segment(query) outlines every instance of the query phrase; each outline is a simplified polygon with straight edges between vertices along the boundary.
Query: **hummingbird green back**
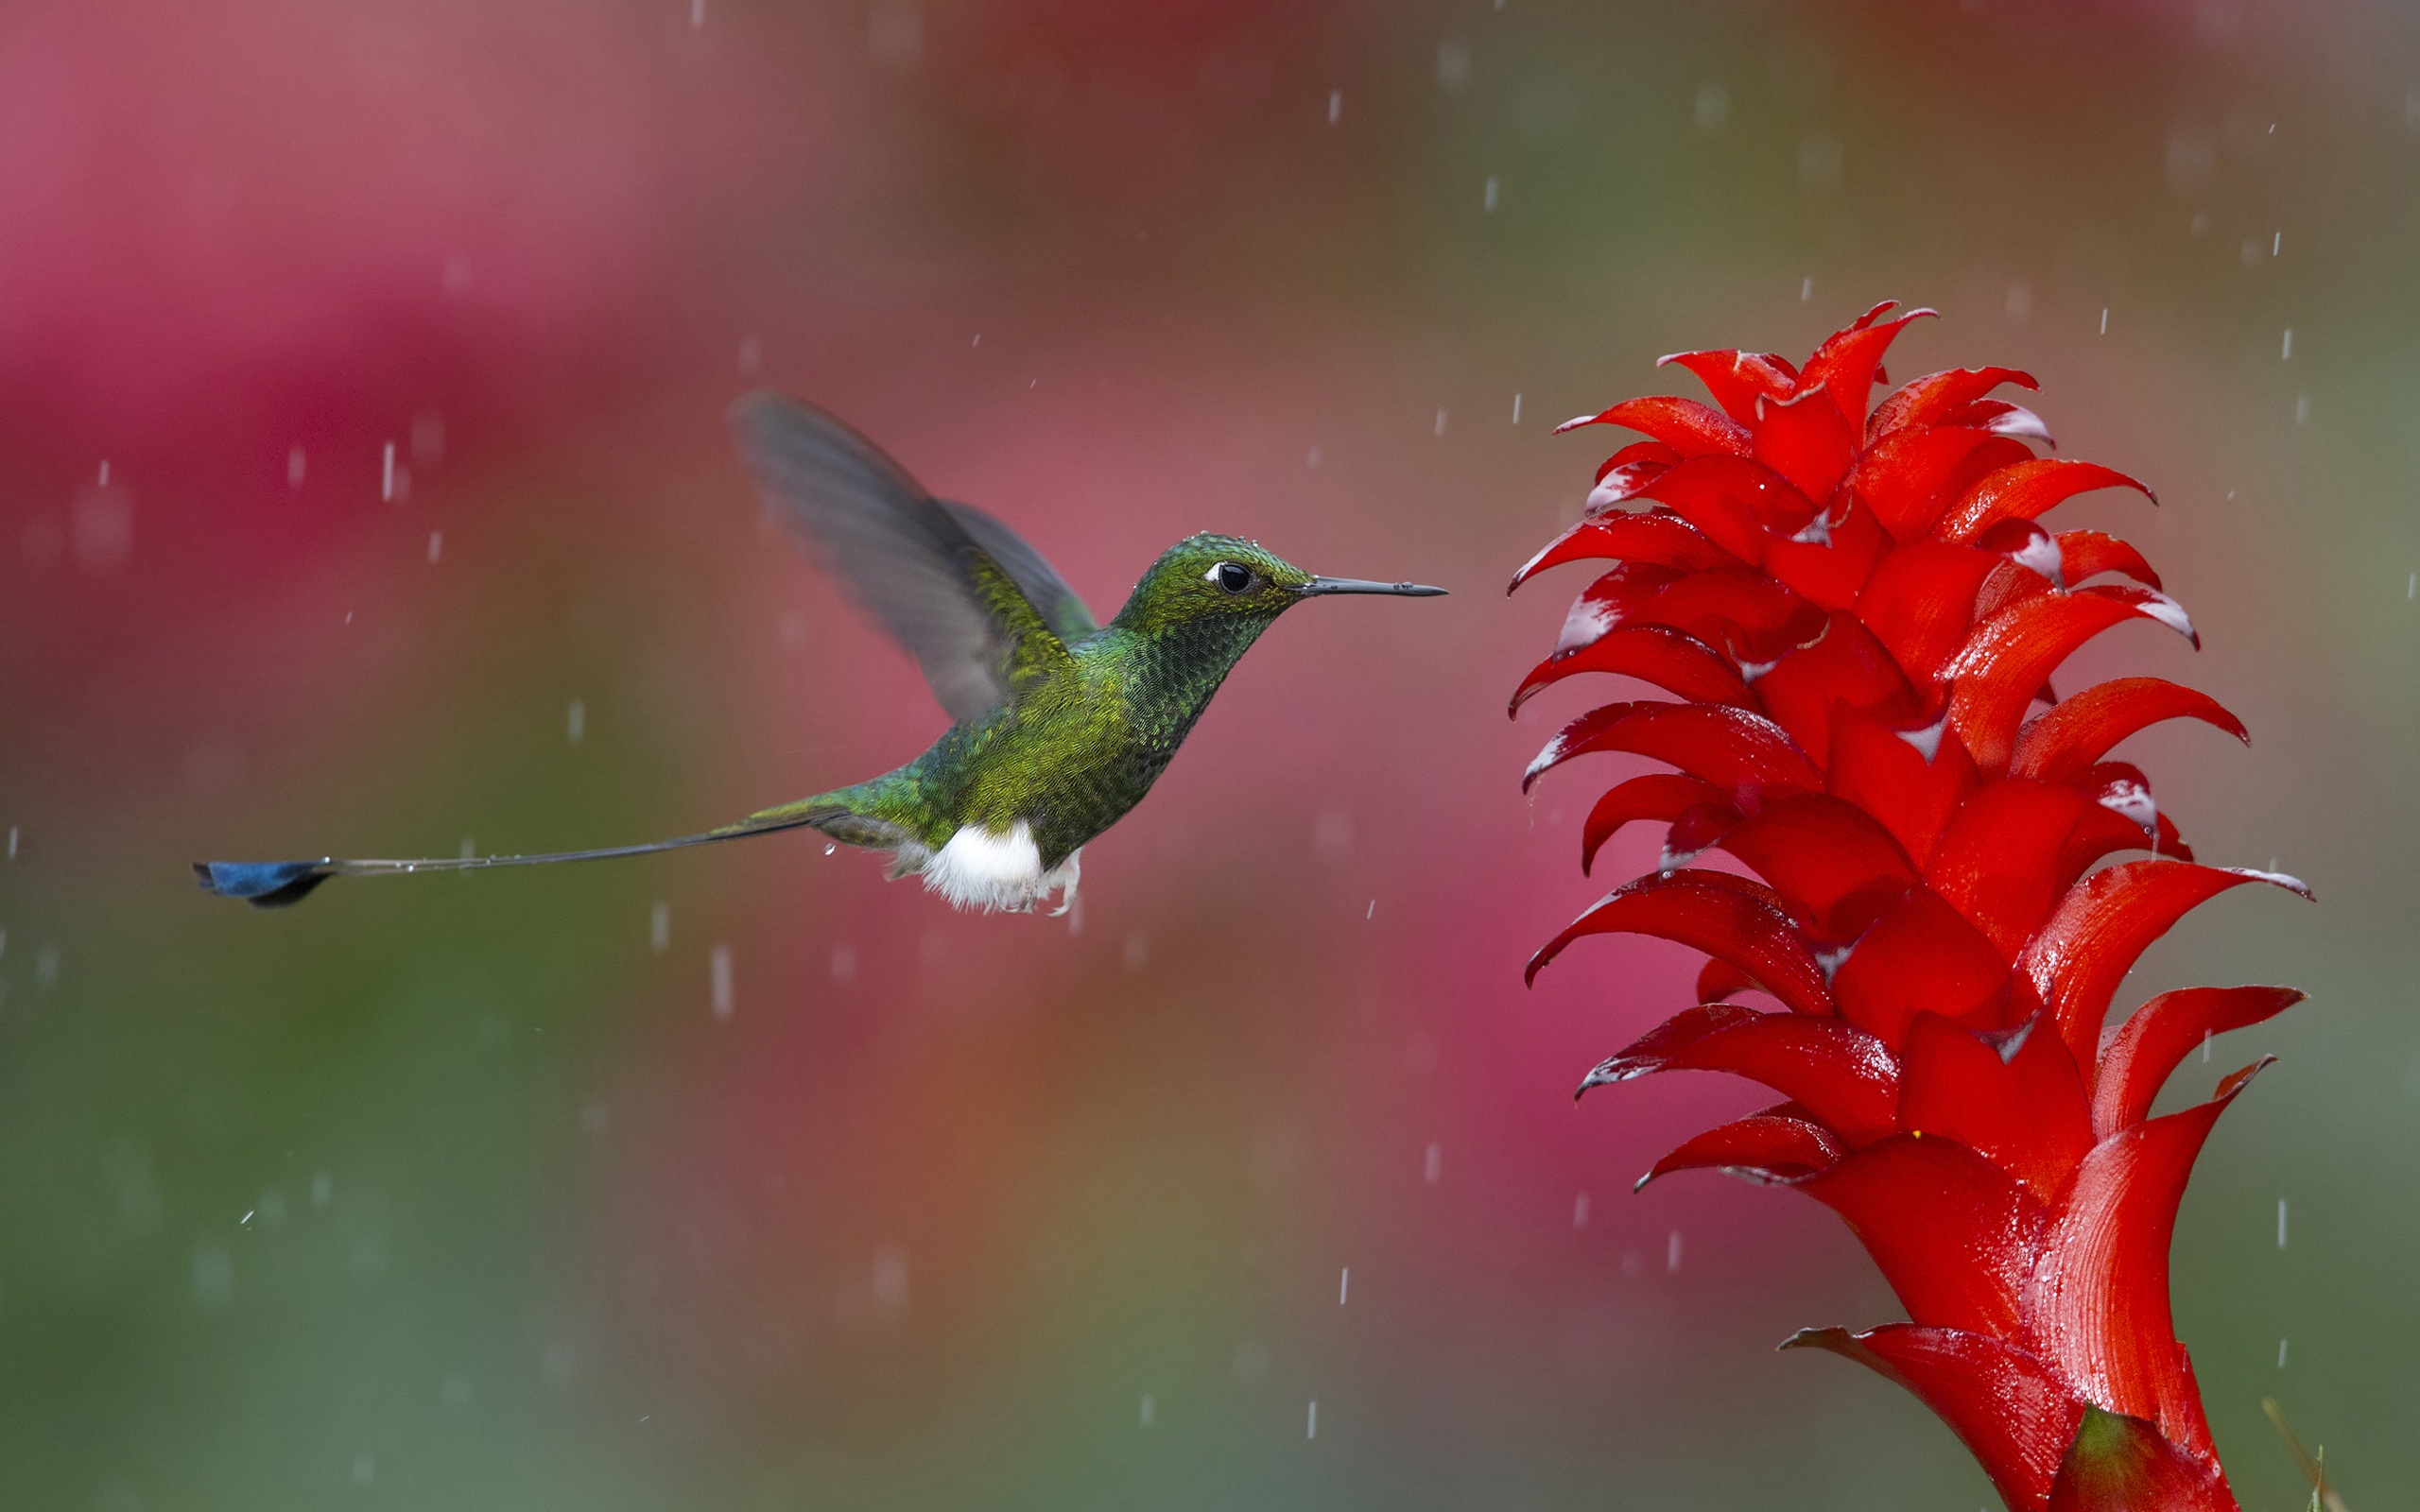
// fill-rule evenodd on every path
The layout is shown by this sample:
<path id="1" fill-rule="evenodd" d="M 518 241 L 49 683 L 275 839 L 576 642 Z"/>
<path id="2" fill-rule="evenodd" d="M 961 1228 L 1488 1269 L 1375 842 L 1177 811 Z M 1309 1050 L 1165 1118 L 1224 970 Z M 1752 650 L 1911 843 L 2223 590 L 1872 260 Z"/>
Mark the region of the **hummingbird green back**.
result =
<path id="1" fill-rule="evenodd" d="M 823 558 L 872 615 L 913 655 L 954 724 L 922 756 L 878 778 L 752 814 L 740 823 L 674 840 L 595 851 L 403 862 L 203 863 L 196 867 L 206 888 L 268 905 L 294 902 L 328 876 L 463 869 L 631 854 L 809 826 L 842 843 L 890 853 L 890 876 L 917 875 L 958 906 L 1024 911 L 1060 892 L 1062 913 L 1074 904 L 1082 846 L 1122 817 L 1148 793 L 1240 658 L 1279 615 L 1308 597 L 1338 593 L 1439 594 L 1440 588 L 1314 576 L 1244 539 L 1202 533 L 1174 544 L 1150 568 L 1114 621 L 1102 627 L 1046 560 L 1002 523 L 967 506 L 933 499 L 890 457 L 832 416 L 779 395 L 761 392 L 735 404 L 732 423 L 768 502 Z"/>

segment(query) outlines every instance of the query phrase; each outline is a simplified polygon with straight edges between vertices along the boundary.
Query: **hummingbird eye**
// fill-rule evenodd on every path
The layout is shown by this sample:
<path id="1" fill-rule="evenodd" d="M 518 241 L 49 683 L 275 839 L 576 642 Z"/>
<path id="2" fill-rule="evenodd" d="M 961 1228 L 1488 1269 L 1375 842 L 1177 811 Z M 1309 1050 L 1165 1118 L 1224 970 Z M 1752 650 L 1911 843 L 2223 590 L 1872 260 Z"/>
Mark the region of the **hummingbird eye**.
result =
<path id="1" fill-rule="evenodd" d="M 1255 575 L 1248 568 L 1234 562 L 1220 562 L 1214 565 L 1204 577 L 1229 595 L 1238 595 L 1246 592 L 1253 583 Z"/>

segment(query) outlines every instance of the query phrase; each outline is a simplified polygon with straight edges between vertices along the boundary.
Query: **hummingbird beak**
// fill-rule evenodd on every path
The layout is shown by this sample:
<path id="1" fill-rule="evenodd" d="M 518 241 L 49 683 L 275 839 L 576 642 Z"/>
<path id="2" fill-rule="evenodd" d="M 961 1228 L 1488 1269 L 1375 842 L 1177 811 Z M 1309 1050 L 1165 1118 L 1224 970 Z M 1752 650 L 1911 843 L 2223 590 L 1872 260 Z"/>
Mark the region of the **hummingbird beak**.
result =
<path id="1" fill-rule="evenodd" d="M 1405 582 L 1389 583 L 1370 580 L 1316 576 L 1309 582 L 1294 590 L 1299 597 L 1307 597 L 1330 594 L 1382 594 L 1405 596 L 1440 596 L 1447 592 L 1442 588 Z"/>

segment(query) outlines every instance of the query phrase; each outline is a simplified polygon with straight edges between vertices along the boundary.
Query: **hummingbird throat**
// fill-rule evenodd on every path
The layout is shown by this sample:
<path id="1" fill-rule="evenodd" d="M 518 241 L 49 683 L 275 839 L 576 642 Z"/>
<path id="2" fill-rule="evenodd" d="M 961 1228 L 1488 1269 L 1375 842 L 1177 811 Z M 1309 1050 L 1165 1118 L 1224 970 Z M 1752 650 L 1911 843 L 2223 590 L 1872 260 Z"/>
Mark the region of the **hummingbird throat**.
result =
<path id="1" fill-rule="evenodd" d="M 937 851 L 910 839 L 898 847 L 890 872 L 893 878 L 919 874 L 927 890 L 943 896 L 957 908 L 978 908 L 984 911 L 1029 912 L 1055 892 L 1063 892 L 1052 917 L 1064 914 L 1076 904 L 1081 850 L 1071 852 L 1056 867 L 1045 870 L 1039 850 L 1027 822 L 1019 819 L 1003 834 L 971 824 L 958 829 Z"/>

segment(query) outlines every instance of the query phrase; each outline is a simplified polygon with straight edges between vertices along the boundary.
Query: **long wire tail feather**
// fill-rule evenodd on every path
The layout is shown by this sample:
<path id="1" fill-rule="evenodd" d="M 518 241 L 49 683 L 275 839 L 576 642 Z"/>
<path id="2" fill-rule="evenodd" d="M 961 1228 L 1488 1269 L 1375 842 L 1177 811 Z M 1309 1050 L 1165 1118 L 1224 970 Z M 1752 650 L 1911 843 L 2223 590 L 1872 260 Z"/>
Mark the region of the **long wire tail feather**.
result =
<path id="1" fill-rule="evenodd" d="M 775 809 L 712 831 L 648 843 L 557 853 L 399 860 L 326 858 L 275 862 L 197 862 L 191 867 L 203 891 L 242 900 L 261 908 L 291 906 L 332 877 L 405 875 L 610 859 L 653 853 L 857 817 L 843 805 L 812 803 Z M 835 833 L 834 837 L 863 844 L 851 833 Z"/>

